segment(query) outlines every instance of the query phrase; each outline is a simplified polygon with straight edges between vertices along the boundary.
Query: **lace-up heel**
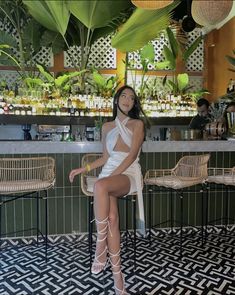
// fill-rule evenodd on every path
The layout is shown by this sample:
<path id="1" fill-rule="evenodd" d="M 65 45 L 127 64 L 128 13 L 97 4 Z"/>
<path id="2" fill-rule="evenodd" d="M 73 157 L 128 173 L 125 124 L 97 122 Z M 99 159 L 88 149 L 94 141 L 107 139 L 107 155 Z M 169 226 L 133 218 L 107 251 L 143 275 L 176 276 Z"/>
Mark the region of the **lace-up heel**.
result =
<path id="1" fill-rule="evenodd" d="M 96 274 L 100 273 L 105 267 L 107 263 L 107 245 L 105 241 L 107 238 L 107 233 L 109 228 L 109 224 L 108 217 L 101 221 L 95 219 L 97 230 L 97 234 L 96 249 L 95 256 L 91 269 L 91 273 Z M 105 257 L 104 261 L 101 261 L 101 258 L 104 257 L 105 255 Z M 103 226 L 100 230 L 101 225 L 103 225 Z M 105 244 L 104 248 L 103 245 L 101 244 Z M 97 252 L 100 252 L 98 255 Z"/>
<path id="2" fill-rule="evenodd" d="M 110 261 L 114 278 L 116 277 L 114 276 L 120 276 L 120 279 L 119 279 L 115 281 L 114 279 L 114 286 L 116 295 L 128 295 L 128 294 L 125 288 L 125 283 L 123 275 L 121 271 L 121 266 L 120 249 L 117 253 L 113 253 L 109 252 Z M 116 262 L 114 262 L 112 261 L 116 259 L 117 258 Z M 121 287 L 121 288 L 118 287 L 122 286 Z"/>

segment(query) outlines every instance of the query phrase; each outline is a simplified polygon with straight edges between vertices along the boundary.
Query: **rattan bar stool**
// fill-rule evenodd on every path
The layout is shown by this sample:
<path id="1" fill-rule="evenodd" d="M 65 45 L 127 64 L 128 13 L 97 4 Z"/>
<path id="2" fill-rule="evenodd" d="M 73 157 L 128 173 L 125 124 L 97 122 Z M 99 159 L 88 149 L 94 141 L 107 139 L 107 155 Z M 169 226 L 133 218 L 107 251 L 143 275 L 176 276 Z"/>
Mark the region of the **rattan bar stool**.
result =
<path id="1" fill-rule="evenodd" d="M 101 171 L 101 168 L 97 168 L 85 173 L 81 174 L 81 189 L 84 195 L 88 197 L 89 199 L 88 220 L 88 240 L 89 246 L 90 264 L 90 268 L 91 270 L 92 256 L 92 231 L 93 233 L 92 226 L 92 221 L 94 217 L 93 208 L 93 195 L 94 197 L 93 191 L 94 185 L 97 180 L 99 175 Z M 93 153 L 89 154 L 85 154 L 82 158 L 81 162 L 81 166 L 84 167 L 89 163 L 94 161 L 103 155 L 101 154 L 96 153 Z"/>
<path id="2" fill-rule="evenodd" d="M 234 225 L 235 219 L 230 217 L 229 214 L 229 207 L 230 193 L 235 191 L 235 167 L 229 168 L 215 168 L 211 167 L 209 168 L 208 169 L 208 176 L 207 180 L 208 186 L 208 192 L 213 192 L 217 191 L 217 188 L 220 187 L 225 189 L 225 203 L 223 209 L 223 217 L 208 221 L 208 213 L 209 209 L 208 204 L 208 193 L 207 196 L 206 221 L 206 238 L 208 233 L 207 226 L 210 225 L 214 225 L 217 221 L 223 222 L 224 226 L 225 233 L 227 233 L 228 224 L 232 222 Z"/>
<path id="3" fill-rule="evenodd" d="M 47 198 L 48 190 L 55 184 L 55 160 L 51 157 L 30 157 L 28 158 L 0 158 L 0 220 L 2 219 L 1 210 L 3 205 L 21 198 L 27 198 L 36 199 L 36 204 L 37 208 L 36 213 L 36 221 L 37 223 L 36 228 L 25 229 L 19 232 L 32 230 L 36 230 L 37 238 L 38 243 L 40 234 L 43 238 L 47 249 L 47 236 L 48 232 L 47 223 Z M 45 200 L 45 235 L 39 228 L 39 199 Z M 1 247 L 2 230 L 0 224 L 0 245 Z M 14 233 L 4 233 L 4 236 L 6 236 Z M 41 191 L 45 194 L 40 194 Z"/>
<path id="4" fill-rule="evenodd" d="M 149 233 L 148 235 L 151 242 L 151 231 L 152 227 L 156 227 L 158 225 L 164 224 L 169 222 L 171 225 L 171 232 L 175 223 L 178 223 L 178 221 L 173 220 L 173 193 L 180 198 L 180 222 L 179 220 L 180 228 L 180 258 L 182 258 L 183 225 L 183 207 L 184 191 L 190 192 L 189 188 L 193 186 L 200 185 L 200 190 L 202 193 L 202 218 L 201 225 L 202 245 L 203 243 L 203 227 L 204 223 L 203 218 L 203 191 L 204 193 L 203 186 L 207 178 L 207 166 L 210 156 L 208 153 L 203 155 L 183 156 L 176 165 L 173 169 L 162 169 L 148 170 L 145 175 L 144 182 L 148 189 L 149 195 L 149 218 L 148 222 Z M 159 224 L 152 226 L 152 212 L 151 214 L 153 192 L 157 190 L 160 191 L 165 191 L 170 192 L 170 219 L 162 222 Z"/>
<path id="5" fill-rule="evenodd" d="M 88 224 L 89 225 L 88 240 L 89 245 L 90 265 L 90 269 L 92 262 L 92 236 L 93 230 L 92 221 L 94 217 L 93 210 L 93 195 L 94 197 L 93 191 L 94 185 L 97 180 L 102 168 L 103 167 L 99 167 L 99 168 L 91 170 L 90 172 L 86 172 L 81 175 L 81 189 L 84 195 L 88 196 L 89 198 Z M 120 199 L 127 202 L 131 202 L 133 204 L 132 209 L 134 237 L 133 241 L 134 249 L 134 261 L 136 261 L 135 256 L 136 258 L 136 218 L 135 220 L 136 212 L 136 194 L 132 194 Z M 85 154 L 82 158 L 81 162 L 81 166 L 84 167 L 89 163 L 94 161 L 103 155 L 96 153 L 91 154 Z M 126 213 L 125 236 L 126 246 L 128 242 L 128 237 L 131 237 L 131 233 L 128 230 L 128 219 L 129 221 L 127 205 L 125 212 Z"/>

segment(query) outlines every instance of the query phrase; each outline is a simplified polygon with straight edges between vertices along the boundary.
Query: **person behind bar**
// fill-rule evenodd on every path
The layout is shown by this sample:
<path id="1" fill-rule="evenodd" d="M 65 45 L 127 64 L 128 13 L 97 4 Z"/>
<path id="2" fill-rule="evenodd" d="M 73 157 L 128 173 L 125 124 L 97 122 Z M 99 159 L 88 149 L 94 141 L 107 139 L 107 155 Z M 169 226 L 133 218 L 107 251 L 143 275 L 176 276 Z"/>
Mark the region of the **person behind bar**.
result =
<path id="1" fill-rule="evenodd" d="M 228 129 L 228 121 L 227 114 L 230 113 L 235 112 L 235 101 L 231 101 L 231 102 L 226 105 L 228 106 L 226 106 L 222 116 L 217 120 L 217 121 L 225 124 L 227 131 Z"/>
<path id="2" fill-rule="evenodd" d="M 97 236 L 95 256 L 91 270 L 92 274 L 97 274 L 103 271 L 109 260 L 111 265 L 112 269 L 116 294 L 127 294 L 125 286 L 124 278 L 121 271 L 120 246 L 120 235 L 118 205 L 118 197 L 122 197 L 130 193 L 137 192 L 139 211 L 139 220 L 143 235 L 145 235 L 145 227 L 142 188 L 142 180 L 141 169 L 139 163 L 139 157 L 140 149 L 144 139 L 144 125 L 143 121 L 139 119 L 140 113 L 144 114 L 141 107 L 140 102 L 133 88 L 126 85 L 120 88 L 115 94 L 113 104 L 113 116 L 114 120 L 103 124 L 102 131 L 103 153 L 102 157 L 84 167 L 74 169 L 70 172 L 69 177 L 71 184 L 75 176 L 81 173 L 88 172 L 98 167 L 103 166 L 100 174 L 94 186 L 94 209 L 97 232 Z"/>
<path id="3" fill-rule="evenodd" d="M 198 114 L 194 117 L 192 119 L 189 125 L 189 128 L 192 129 L 203 130 L 206 124 L 210 122 L 211 121 L 209 112 L 209 108 L 210 104 L 209 103 L 206 99 L 202 98 L 200 98 L 197 102 L 197 110 Z"/>

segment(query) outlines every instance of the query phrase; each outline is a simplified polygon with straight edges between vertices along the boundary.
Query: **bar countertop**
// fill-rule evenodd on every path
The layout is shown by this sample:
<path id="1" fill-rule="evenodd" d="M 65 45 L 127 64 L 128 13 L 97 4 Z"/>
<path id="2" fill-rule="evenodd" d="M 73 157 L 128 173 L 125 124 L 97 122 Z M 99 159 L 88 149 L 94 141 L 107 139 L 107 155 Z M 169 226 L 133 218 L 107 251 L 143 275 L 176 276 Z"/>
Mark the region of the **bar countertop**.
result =
<path id="1" fill-rule="evenodd" d="M 53 154 L 80 153 L 90 153 L 95 152 L 99 153 L 102 152 L 102 144 L 99 142 L 63 142 L 41 141 L 0 141 L 0 154 Z M 213 141 L 147 141 L 143 143 L 142 150 L 144 153 L 165 152 L 222 152 L 228 152 L 235 151 L 235 140 L 230 140 L 226 141 L 224 140 L 215 140 Z"/>

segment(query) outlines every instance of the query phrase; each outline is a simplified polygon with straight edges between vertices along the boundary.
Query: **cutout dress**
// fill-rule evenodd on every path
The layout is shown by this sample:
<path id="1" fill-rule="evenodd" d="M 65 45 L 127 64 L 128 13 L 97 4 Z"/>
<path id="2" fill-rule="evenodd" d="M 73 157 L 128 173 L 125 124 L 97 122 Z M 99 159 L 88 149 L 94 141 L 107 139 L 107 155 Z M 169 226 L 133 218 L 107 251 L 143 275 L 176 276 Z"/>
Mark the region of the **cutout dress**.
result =
<path id="1" fill-rule="evenodd" d="M 116 151 L 114 149 L 119 137 L 120 136 L 126 145 L 130 148 L 131 146 L 133 135 L 132 131 L 127 128 L 126 125 L 129 119 L 129 116 L 121 122 L 116 116 L 115 123 L 116 126 L 107 133 L 106 140 L 106 147 L 109 154 L 109 158 L 103 167 L 99 177 L 100 178 L 108 177 L 121 163 L 128 155 L 128 152 Z M 143 200 L 142 187 L 142 182 L 143 184 L 142 177 L 141 168 L 139 162 L 139 153 L 138 156 L 134 162 L 122 173 L 128 176 L 130 180 L 130 190 L 128 194 L 137 193 L 138 205 L 138 220 L 137 227 L 140 231 L 144 237 L 146 233 L 145 226 L 145 221 Z"/>

